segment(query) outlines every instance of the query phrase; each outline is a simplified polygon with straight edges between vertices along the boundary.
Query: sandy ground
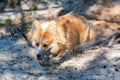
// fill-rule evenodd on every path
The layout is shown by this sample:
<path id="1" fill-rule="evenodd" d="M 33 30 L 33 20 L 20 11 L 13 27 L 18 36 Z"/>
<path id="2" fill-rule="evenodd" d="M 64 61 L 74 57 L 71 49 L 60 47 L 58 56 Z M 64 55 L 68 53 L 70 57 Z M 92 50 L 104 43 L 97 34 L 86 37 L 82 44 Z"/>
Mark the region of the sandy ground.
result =
<path id="1" fill-rule="evenodd" d="M 84 53 L 74 53 L 73 51 L 73 54 L 78 54 L 76 55 L 71 57 L 64 62 L 59 65 L 48 67 L 42 67 L 36 59 L 34 53 L 34 49 L 33 49 L 27 45 L 25 41 L 17 38 L 16 37 L 6 36 L 0 36 L 0 80 L 120 80 L 120 44 L 115 45 L 111 48 L 103 47 L 97 49 L 85 51 Z M 70 9 L 74 10 L 78 14 L 85 10 L 89 7 L 91 8 L 89 9 L 92 10 L 93 13 L 92 14 L 94 15 L 88 14 L 88 17 L 92 17 L 93 20 L 94 16 L 95 18 L 97 13 L 93 11 L 99 11 L 99 9 L 95 9 L 97 5 L 93 5 L 93 3 L 96 0 L 91 0 L 90 4 L 88 1 L 88 6 L 83 6 L 82 2 L 84 2 L 84 0 L 57 0 L 53 0 L 53 3 L 49 2 L 49 0 L 44 0 L 47 1 L 49 5 L 40 5 L 41 9 L 42 8 L 48 7 L 48 9 L 43 10 L 36 12 L 41 16 L 45 16 L 43 17 L 50 16 L 49 13 L 50 13 L 54 15 L 59 12 L 62 8 L 66 9 Z M 15 18 L 13 17 L 18 14 L 14 13 L 3 13 L 1 14 L 0 15 L 0 21 L 9 17 L 11 18 Z M 109 16 L 108 14 L 105 18 L 103 14 L 107 14 L 108 10 L 106 8 L 102 9 L 100 5 L 100 10 L 102 10 L 104 10 L 103 11 L 100 18 L 99 18 L 97 14 L 97 18 L 98 17 L 96 20 L 104 20 L 103 18 L 107 19 L 109 22 Z M 109 26 L 118 26 L 120 25 L 116 25 L 117 23 L 116 24 L 112 25 L 113 24 L 107 24 Z M 104 24 L 99 26 L 105 26 L 106 28 L 106 23 L 105 25 Z M 57 6 L 56 5 L 55 1 L 58 1 Z M 69 1 L 69 5 L 68 6 L 68 1 Z M 94 6 L 92 7 L 89 6 L 91 6 L 92 5 Z M 82 5 L 83 7 L 83 8 L 81 7 Z M 113 9 L 116 10 L 116 8 Z M 27 5 L 22 5 L 25 6 Z M 116 0 L 118 1 L 120 0 Z"/>
<path id="2" fill-rule="evenodd" d="M 75 57 L 70 58 L 72 59 L 67 60 L 60 65 L 56 67 L 44 67 L 40 66 L 36 59 L 34 53 L 33 55 L 34 50 L 28 46 L 27 45 L 24 41 L 10 36 L 6 36 L 2 37 L 1 35 L 0 40 L 1 44 L 0 45 L 0 80 L 108 80 L 119 80 L 120 78 L 120 44 L 116 45 L 115 44 L 113 48 L 106 48 L 106 47 L 93 50 L 89 50 L 84 53 L 80 54 L 81 53 L 76 53 L 79 54 Z"/>

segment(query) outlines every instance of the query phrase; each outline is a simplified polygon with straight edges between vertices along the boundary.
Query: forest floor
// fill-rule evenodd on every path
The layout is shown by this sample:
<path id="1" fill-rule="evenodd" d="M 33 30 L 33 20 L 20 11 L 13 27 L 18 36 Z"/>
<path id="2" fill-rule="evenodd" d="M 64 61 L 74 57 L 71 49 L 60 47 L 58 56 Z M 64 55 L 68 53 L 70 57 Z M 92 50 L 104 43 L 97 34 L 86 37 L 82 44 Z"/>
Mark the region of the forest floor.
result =
<path id="1" fill-rule="evenodd" d="M 14 37 L 8 36 L 1 36 L 0 39 L 0 76 L 0 80 L 108 80 L 119 80 L 120 78 L 120 44 L 112 46 L 114 47 L 112 48 L 110 48 L 104 47 L 92 50 L 85 51 L 84 53 L 80 54 L 79 54 L 75 57 L 73 57 L 70 59 L 64 62 L 60 65 L 56 67 L 42 67 L 36 59 L 34 53 L 34 49 L 33 49 L 28 46 L 27 45 L 25 41 Z"/>
<path id="2" fill-rule="evenodd" d="M 37 61 L 35 56 L 34 53 L 34 49 L 28 46 L 26 42 L 24 40 L 17 37 L 14 37 L 8 34 L 5 35 L 5 32 L 4 36 L 0 34 L 0 76 L 0 80 L 119 80 L 120 78 L 120 44 L 116 44 L 112 47 L 111 48 L 107 47 L 101 47 L 96 49 L 90 50 L 85 51 L 84 53 L 78 53 L 78 55 L 71 58 L 62 63 L 58 66 L 44 67 L 40 66 L 39 62 Z M 47 17 L 49 13 L 56 15 L 60 10 L 64 8 L 66 10 L 70 9 L 74 12 L 81 15 L 85 14 L 85 17 L 91 20 L 91 21 L 95 27 L 104 27 L 100 30 L 102 30 L 102 34 L 107 35 L 109 35 L 117 29 L 120 29 L 119 19 L 119 15 L 118 14 L 116 18 L 114 14 L 111 17 L 110 13 L 113 9 L 108 8 L 110 7 L 103 7 L 99 5 L 93 4 L 95 0 L 88 1 L 86 4 L 87 6 L 83 6 L 84 4 L 83 5 L 84 0 L 74 0 L 76 1 L 68 0 L 70 5 L 66 5 L 68 4 L 67 0 L 58 0 L 58 3 L 55 2 L 53 3 L 48 2 L 49 5 L 45 5 L 39 6 L 43 8 L 47 7 L 51 7 L 48 9 L 43 10 L 36 12 L 36 13 L 41 16 Z M 15 17 L 12 15 L 16 15 L 16 13 L 7 13 L 9 14 L 5 13 L 0 14 L 0 22 L 1 20 L 11 16 L 13 18 Z M 117 12 L 119 13 L 119 11 L 115 11 L 116 10 L 118 10 L 119 6 L 119 5 L 114 6 L 115 15 Z M 98 11 L 100 10 L 101 11 L 101 15 L 94 11 Z M 85 13 L 85 10 L 89 7 L 89 10 L 86 11 L 88 13 Z M 59 14 L 63 14 L 66 13 L 64 10 L 63 12 Z M 109 28 L 104 30 L 103 29 L 103 28 Z M 0 30 L 0 33 L 3 31 L 4 30 Z M 73 9 L 73 6 L 75 6 L 75 9 Z M 112 19 L 114 16 L 116 19 Z M 80 6 L 76 6 L 74 5 L 79 5 Z M 82 9 L 81 4 L 83 7 Z M 55 1 L 57 0 L 52 0 Z"/>

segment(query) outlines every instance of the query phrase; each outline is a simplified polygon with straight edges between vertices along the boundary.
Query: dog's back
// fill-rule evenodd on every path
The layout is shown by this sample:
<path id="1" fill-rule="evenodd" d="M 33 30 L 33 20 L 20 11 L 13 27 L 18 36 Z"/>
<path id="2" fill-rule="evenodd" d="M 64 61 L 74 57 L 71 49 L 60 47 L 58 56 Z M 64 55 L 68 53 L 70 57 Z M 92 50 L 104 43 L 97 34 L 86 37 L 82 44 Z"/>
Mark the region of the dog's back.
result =
<path id="1" fill-rule="evenodd" d="M 49 20 L 41 22 L 36 21 L 33 25 L 36 27 L 34 27 L 35 31 L 33 31 L 33 35 L 31 41 L 32 39 L 33 44 L 36 45 L 37 50 L 36 52 L 38 59 L 42 59 L 40 61 L 42 65 L 46 65 L 50 62 L 52 62 L 52 60 L 59 56 L 60 57 L 62 57 L 63 53 L 67 53 L 65 52 L 67 51 L 71 48 L 77 45 L 81 45 L 88 41 L 91 41 L 95 39 L 96 35 L 94 31 L 92 29 L 91 24 L 89 24 L 89 22 L 82 17 L 80 16 L 78 16 L 74 14 L 68 14 L 64 15 L 60 17 L 53 20 Z M 35 29 L 36 28 L 38 29 Z"/>

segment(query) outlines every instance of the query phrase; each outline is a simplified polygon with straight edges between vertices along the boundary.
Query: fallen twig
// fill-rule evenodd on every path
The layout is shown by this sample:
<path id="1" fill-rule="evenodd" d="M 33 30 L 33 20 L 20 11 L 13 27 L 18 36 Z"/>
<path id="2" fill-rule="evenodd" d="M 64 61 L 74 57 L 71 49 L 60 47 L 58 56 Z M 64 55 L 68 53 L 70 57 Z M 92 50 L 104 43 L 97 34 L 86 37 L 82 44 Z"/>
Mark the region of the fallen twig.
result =
<path id="1" fill-rule="evenodd" d="M 114 45 L 115 41 L 119 39 L 120 37 L 120 32 L 116 33 L 109 37 L 111 38 L 111 39 L 109 43 L 108 42 L 108 47 L 112 47 Z"/>
<path id="2" fill-rule="evenodd" d="M 19 36 L 26 41 L 28 45 L 32 47 L 32 46 L 29 40 L 25 34 L 18 28 L 14 28 L 13 30 L 9 30 L 11 31 L 11 35 L 14 36 L 16 32 L 17 35 L 18 33 L 18 37 Z"/>

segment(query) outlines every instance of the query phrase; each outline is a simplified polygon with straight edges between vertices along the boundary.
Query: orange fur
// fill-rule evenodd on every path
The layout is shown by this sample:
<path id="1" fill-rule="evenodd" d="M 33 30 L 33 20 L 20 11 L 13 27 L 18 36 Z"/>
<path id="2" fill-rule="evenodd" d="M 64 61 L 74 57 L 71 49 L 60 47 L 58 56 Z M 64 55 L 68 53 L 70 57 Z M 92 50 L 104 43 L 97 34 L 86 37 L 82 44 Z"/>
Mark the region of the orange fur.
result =
<path id="1" fill-rule="evenodd" d="M 34 23 L 35 26 L 37 26 L 37 28 L 34 32 L 32 38 L 32 42 L 34 42 L 34 45 L 39 42 L 40 45 L 36 47 L 39 48 L 41 52 L 37 52 L 43 55 L 45 55 L 49 57 L 49 59 L 51 54 L 53 58 L 54 57 L 55 57 L 62 54 L 71 48 L 77 45 L 81 44 L 81 45 L 88 41 L 92 41 L 96 38 L 96 34 L 92 28 L 84 18 L 80 16 L 78 16 L 74 14 L 68 14 L 64 15 L 54 20 L 39 22 Z M 44 61 L 41 60 L 41 64 L 45 64 Z M 47 47 L 44 47 L 44 44 L 47 44 Z M 43 56 L 42 58 L 44 58 Z"/>

